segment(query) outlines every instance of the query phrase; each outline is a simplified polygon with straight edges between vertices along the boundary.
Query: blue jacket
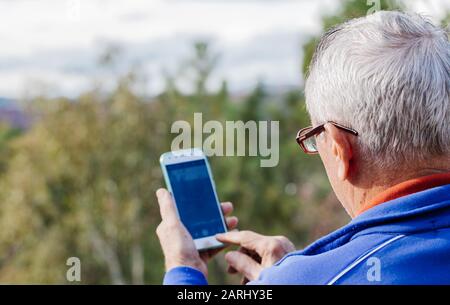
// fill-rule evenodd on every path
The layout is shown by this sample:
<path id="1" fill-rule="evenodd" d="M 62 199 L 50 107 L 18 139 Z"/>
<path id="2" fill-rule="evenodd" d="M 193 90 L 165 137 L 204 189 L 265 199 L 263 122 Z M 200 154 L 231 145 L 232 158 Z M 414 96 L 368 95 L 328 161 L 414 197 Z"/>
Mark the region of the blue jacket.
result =
<path id="1" fill-rule="evenodd" d="M 443 185 L 383 203 L 368 210 L 352 220 L 349 224 L 322 238 L 303 250 L 289 253 L 273 266 L 263 270 L 258 280 L 250 282 L 250 284 L 450 284 L 450 185 Z M 167 272 L 164 279 L 164 284 L 208 284 L 202 273 L 190 267 L 177 267 Z"/>

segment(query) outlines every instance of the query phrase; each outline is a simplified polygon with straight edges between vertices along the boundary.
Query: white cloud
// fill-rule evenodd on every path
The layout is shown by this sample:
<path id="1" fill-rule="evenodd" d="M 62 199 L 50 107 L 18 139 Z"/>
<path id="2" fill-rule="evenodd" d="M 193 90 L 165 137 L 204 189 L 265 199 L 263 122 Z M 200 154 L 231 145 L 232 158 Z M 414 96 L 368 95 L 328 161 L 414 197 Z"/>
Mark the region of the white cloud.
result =
<path id="1" fill-rule="evenodd" d="M 49 83 L 53 94 L 75 95 L 88 87 L 92 79 L 99 76 L 96 66 L 98 56 L 106 44 L 115 43 L 122 45 L 125 51 L 122 68 L 136 63 L 149 74 L 151 92 L 162 88 L 161 71 L 165 68 L 171 69 L 190 52 L 189 44 L 198 37 L 207 37 L 213 42 L 213 46 L 222 54 L 222 62 L 215 76 L 216 83 L 223 78 L 229 79 L 231 87 L 237 90 L 247 87 L 260 78 L 264 79 L 272 85 L 295 84 L 300 82 L 300 40 L 303 35 L 319 32 L 321 16 L 336 9 L 339 0 L 126 0 L 16 0 L 12 1 L 0 0 L 0 19 L 2 23 L 0 30 L 0 96 L 18 97 L 32 78 Z M 450 0 L 415 0 L 416 6 L 421 11 L 435 16 L 441 14 L 442 3 Z"/>

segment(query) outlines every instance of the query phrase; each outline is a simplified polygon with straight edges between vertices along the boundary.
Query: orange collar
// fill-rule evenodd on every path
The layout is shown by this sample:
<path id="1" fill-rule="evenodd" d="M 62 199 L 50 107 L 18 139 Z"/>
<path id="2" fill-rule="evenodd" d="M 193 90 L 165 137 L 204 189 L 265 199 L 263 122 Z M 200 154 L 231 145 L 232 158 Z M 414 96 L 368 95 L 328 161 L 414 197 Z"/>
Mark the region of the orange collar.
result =
<path id="1" fill-rule="evenodd" d="M 371 208 L 385 202 L 401 197 L 425 190 L 431 188 L 448 184 L 450 184 L 450 172 L 446 173 L 436 174 L 420 177 L 405 181 L 401 183 L 387 189 L 376 196 L 366 205 L 361 208 L 356 215 L 357 216 Z"/>

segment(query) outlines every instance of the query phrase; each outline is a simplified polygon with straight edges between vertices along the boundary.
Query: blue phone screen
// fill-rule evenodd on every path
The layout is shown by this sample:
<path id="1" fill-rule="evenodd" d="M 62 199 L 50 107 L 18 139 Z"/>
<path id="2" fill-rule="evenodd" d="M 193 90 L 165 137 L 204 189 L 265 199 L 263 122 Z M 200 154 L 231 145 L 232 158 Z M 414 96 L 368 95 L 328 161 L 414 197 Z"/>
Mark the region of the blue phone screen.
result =
<path id="1" fill-rule="evenodd" d="M 171 184 L 173 195 L 175 199 L 181 220 L 194 239 L 205 237 L 224 232 L 224 227 L 219 209 L 217 203 L 212 184 L 204 159 L 176 164 L 166 165 L 167 173 Z"/>

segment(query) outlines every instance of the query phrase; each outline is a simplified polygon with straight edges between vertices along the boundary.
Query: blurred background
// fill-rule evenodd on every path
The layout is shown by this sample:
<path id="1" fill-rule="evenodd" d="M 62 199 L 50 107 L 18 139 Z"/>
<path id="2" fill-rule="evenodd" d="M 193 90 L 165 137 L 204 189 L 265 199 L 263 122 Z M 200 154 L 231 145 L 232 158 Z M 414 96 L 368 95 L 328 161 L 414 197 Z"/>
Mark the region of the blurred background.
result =
<path id="1" fill-rule="evenodd" d="M 302 89 L 305 72 L 318 39 L 325 30 L 350 18 L 366 15 L 378 8 L 387 10 L 400 9 L 426 14 L 437 24 L 447 25 L 450 18 L 450 0 L 373 1 L 359 0 L 108 0 L 0 0 L 0 194 L 0 283 L 66 283 L 67 257 L 78 257 L 81 261 L 81 284 L 160 284 L 164 273 L 163 259 L 155 233 L 160 217 L 154 194 L 156 189 L 164 185 L 158 160 L 161 153 L 169 150 L 175 134 L 170 133 L 171 124 L 178 119 L 192 122 L 194 112 L 203 112 L 203 121 L 212 120 L 278 120 L 280 124 L 280 161 L 277 167 L 261 168 L 259 157 L 210 157 L 220 199 L 234 202 L 241 229 L 248 229 L 269 235 L 286 235 L 300 248 L 350 221 L 333 194 L 318 156 L 305 156 L 294 141 L 297 129 L 309 125 Z M 210 283 L 239 283 L 238 277 L 227 275 L 223 258 L 221 254 L 209 265 Z"/>

